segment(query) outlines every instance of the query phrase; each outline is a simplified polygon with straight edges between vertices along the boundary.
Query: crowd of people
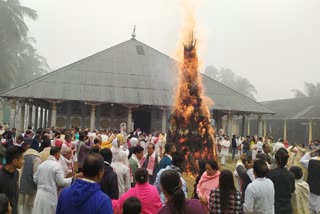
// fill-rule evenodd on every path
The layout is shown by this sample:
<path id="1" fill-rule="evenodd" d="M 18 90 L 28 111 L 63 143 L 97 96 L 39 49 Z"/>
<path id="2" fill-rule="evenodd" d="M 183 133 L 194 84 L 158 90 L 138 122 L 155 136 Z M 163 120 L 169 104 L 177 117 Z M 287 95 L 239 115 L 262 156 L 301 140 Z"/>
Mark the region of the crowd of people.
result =
<path id="1" fill-rule="evenodd" d="M 239 158 L 236 164 L 236 168 L 233 174 L 235 180 L 236 188 L 241 194 L 241 203 L 242 208 L 236 208 L 240 200 L 238 195 L 233 196 L 234 210 L 238 209 L 245 213 L 291 213 L 298 214 L 309 213 L 316 214 L 320 213 L 320 184 L 318 181 L 320 177 L 320 140 L 315 140 L 310 144 L 307 150 L 303 144 L 294 144 L 290 145 L 286 140 L 280 138 L 278 142 L 274 142 L 272 136 L 262 137 L 253 136 L 241 137 L 236 137 L 234 134 L 230 143 L 228 136 L 222 135 L 217 137 L 216 145 L 221 161 L 221 166 L 225 164 L 228 157 L 230 146 L 232 154 L 231 157 L 233 161 L 237 153 Z M 202 178 L 206 179 L 207 174 L 203 172 L 203 176 L 199 181 L 198 188 L 201 183 Z M 210 186 L 218 186 L 212 180 Z M 213 195 L 212 191 L 209 196 L 212 201 Z M 228 187 L 233 186 L 231 180 Z M 213 192 L 217 192 L 219 188 L 216 188 Z M 221 181 L 218 185 L 222 186 Z"/>
<path id="2" fill-rule="evenodd" d="M 139 129 L 128 134 L 117 130 L 81 130 L 77 128 L 67 129 L 39 129 L 34 133 L 30 127 L 22 134 L 17 135 L 15 129 L 3 131 L 0 147 L 0 214 L 5 213 L 21 214 L 108 213 L 178 214 L 209 213 L 271 213 L 310 213 L 315 214 L 320 212 L 320 141 L 315 141 L 309 153 L 302 145 L 288 145 L 281 139 L 274 144 L 271 137 L 232 137 L 231 143 L 228 136 L 221 135 L 216 138 L 216 146 L 222 167 L 226 164 L 231 150 L 231 159 L 239 157 L 234 172 L 221 168 L 216 159 L 198 161 L 199 173 L 195 181 L 192 198 L 188 200 L 188 186 L 183 174 L 186 155 L 181 151 L 176 151 L 175 144 L 166 141 L 166 133 L 145 134 Z"/>

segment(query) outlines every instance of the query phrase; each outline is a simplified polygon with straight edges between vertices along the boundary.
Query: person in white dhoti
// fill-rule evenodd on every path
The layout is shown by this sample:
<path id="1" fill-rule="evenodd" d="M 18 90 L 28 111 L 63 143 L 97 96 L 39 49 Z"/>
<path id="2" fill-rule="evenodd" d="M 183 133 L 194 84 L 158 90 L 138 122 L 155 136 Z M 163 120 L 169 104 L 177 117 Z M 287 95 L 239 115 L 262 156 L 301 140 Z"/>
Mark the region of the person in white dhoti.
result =
<path id="1" fill-rule="evenodd" d="M 301 158 L 300 163 L 302 163 L 304 167 L 308 169 L 308 174 L 307 183 L 309 184 L 310 190 L 310 196 L 309 201 L 310 209 L 310 213 L 315 214 L 316 214 L 320 213 L 320 185 L 319 181 L 320 175 L 320 145 L 319 145 L 311 152 L 306 154 Z"/>
<path id="2" fill-rule="evenodd" d="M 50 155 L 46 161 L 40 164 L 34 176 L 34 181 L 37 185 L 37 192 L 36 196 L 33 210 L 32 214 L 55 214 L 58 200 L 58 187 L 65 187 L 70 185 L 72 181 L 72 178 L 65 178 L 64 173 L 59 163 L 60 155 L 60 148 L 54 146 L 50 151 Z"/>
<path id="3" fill-rule="evenodd" d="M 224 139 L 221 143 L 221 154 L 220 152 L 221 156 L 221 165 L 225 165 L 227 160 L 229 151 L 229 147 L 231 146 L 231 142 L 229 141 L 229 137 L 227 136 L 226 135 Z"/>

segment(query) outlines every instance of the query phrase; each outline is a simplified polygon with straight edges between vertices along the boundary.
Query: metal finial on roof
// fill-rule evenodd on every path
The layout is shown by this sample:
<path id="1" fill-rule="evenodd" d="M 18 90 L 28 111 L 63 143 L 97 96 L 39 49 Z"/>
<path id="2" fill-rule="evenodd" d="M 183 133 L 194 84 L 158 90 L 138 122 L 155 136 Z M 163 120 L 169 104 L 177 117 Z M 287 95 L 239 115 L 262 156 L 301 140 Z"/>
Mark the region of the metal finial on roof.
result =
<path id="1" fill-rule="evenodd" d="M 136 25 L 134 25 L 133 33 L 132 34 L 132 38 L 135 39 L 136 35 L 136 31 L 135 33 L 136 29 Z"/>

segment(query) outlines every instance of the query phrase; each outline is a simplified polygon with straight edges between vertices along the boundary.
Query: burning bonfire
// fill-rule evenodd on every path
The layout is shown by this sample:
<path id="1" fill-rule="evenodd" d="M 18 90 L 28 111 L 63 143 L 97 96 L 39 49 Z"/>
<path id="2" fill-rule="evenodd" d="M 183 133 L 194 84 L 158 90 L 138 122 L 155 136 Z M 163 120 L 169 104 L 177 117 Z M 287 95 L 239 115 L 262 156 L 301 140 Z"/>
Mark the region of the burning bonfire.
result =
<path id="1" fill-rule="evenodd" d="M 169 120 L 170 124 L 170 132 L 168 135 L 168 139 L 176 144 L 177 151 L 186 151 L 186 159 L 185 172 L 195 174 L 198 172 L 198 166 L 197 161 L 199 160 L 216 159 L 217 156 L 214 145 L 214 130 L 210 123 L 210 112 L 208 106 L 205 106 L 204 101 L 203 90 L 199 72 L 198 61 L 196 46 L 196 41 L 192 32 L 188 41 L 184 43 L 183 61 L 179 68 L 179 83 L 175 97 L 175 100 Z"/>

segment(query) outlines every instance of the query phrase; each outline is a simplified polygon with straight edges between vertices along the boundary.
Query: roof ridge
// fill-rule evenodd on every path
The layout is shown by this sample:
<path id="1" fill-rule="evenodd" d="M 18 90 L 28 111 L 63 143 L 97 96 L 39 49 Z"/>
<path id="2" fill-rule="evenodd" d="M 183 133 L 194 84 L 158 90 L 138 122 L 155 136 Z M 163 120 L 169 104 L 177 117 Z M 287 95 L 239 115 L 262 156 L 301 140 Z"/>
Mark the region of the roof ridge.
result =
<path id="1" fill-rule="evenodd" d="M 215 80 L 208 76 L 202 73 L 200 74 L 208 78 L 209 80 L 217 83 L 223 87 L 226 88 L 231 91 L 245 98 L 251 102 L 255 102 L 254 103 L 259 105 L 259 106 L 264 108 L 270 112 L 270 113 L 274 114 L 276 112 L 274 112 L 260 103 L 250 98 L 235 90 L 230 87 L 227 86 L 223 84 L 216 80 Z"/>

